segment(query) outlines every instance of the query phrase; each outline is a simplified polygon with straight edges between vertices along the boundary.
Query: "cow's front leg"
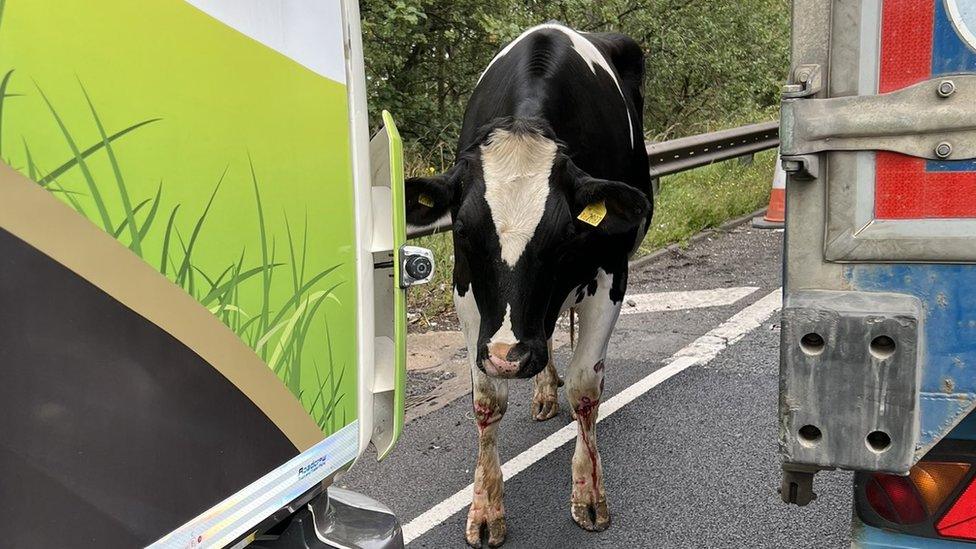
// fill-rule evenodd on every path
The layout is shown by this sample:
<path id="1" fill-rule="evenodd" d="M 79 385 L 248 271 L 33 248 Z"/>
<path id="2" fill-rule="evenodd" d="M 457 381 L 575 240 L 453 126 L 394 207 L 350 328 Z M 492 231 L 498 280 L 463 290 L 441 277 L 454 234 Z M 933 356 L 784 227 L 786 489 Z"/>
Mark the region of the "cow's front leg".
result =
<path id="1" fill-rule="evenodd" d="M 468 515 L 466 530 L 466 540 L 469 545 L 480 548 L 482 544 L 482 531 L 486 531 L 489 546 L 498 548 L 505 540 L 506 534 L 505 513 L 503 499 L 503 481 L 497 448 L 498 425 L 507 408 L 508 389 L 506 380 L 489 377 L 476 368 L 472 368 L 473 392 L 473 408 L 479 436 L 478 454 L 474 477 L 472 502 Z"/>
<path id="2" fill-rule="evenodd" d="M 555 367 L 551 337 L 548 343 L 549 351 L 549 361 L 546 367 L 533 378 L 534 388 L 531 411 L 533 418 L 537 421 L 545 421 L 559 414 L 558 394 L 557 389 L 564 384 L 559 377 Z"/>
<path id="3" fill-rule="evenodd" d="M 601 531 L 609 527 L 610 517 L 604 485 L 603 470 L 596 437 L 596 424 L 602 392 L 603 378 L 603 362 L 599 361 L 589 367 L 591 373 L 570 371 L 568 398 L 573 408 L 578 427 L 578 433 L 575 451 L 572 460 L 572 471 L 573 485 L 571 495 L 571 514 L 574 521 L 582 528 L 592 531 Z"/>
<path id="4" fill-rule="evenodd" d="M 620 301 L 614 303 L 608 296 L 612 278 L 600 272 L 597 292 L 583 301 L 578 308 L 580 319 L 580 338 L 567 374 L 567 396 L 578 426 L 577 442 L 572 461 L 573 485 L 571 495 L 571 512 L 573 520 L 584 529 L 592 531 L 604 531 L 610 525 L 610 515 L 607 503 L 601 459 L 597 445 L 596 422 L 603 393 L 606 351 L 612 329 L 616 322 L 620 309 Z"/>

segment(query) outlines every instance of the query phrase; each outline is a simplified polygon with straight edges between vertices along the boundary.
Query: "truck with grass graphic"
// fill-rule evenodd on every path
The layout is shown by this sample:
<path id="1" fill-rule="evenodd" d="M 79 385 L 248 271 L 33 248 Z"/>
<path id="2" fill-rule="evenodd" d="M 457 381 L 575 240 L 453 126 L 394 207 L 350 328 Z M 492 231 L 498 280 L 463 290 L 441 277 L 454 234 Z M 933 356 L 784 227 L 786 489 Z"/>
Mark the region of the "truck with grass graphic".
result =
<path id="1" fill-rule="evenodd" d="M 0 501 L 5 547 L 236 547 L 351 546 L 365 533 L 342 527 L 352 516 L 387 547 L 400 544 L 397 520 L 379 504 L 328 486 L 372 444 L 382 458 L 393 447 L 403 425 L 405 319 L 403 257 L 402 152 L 393 119 L 385 113 L 383 129 L 370 141 L 357 1 L 333 0 L 0 0 L 0 376 L 0 413 L 5 428 L 0 449 Z"/>

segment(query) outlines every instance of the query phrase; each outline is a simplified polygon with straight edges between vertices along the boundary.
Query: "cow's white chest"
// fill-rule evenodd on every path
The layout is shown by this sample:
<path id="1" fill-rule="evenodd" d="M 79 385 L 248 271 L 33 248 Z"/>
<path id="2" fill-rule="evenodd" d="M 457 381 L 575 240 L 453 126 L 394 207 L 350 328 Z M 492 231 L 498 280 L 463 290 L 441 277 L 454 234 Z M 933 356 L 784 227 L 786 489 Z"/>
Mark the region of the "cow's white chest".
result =
<path id="1" fill-rule="evenodd" d="M 534 134 L 516 134 L 503 130 L 496 130 L 481 148 L 486 201 L 489 207 L 501 250 L 501 260 L 513 268 L 524 252 L 543 216 L 550 189 L 549 180 L 558 147 L 553 141 Z"/>

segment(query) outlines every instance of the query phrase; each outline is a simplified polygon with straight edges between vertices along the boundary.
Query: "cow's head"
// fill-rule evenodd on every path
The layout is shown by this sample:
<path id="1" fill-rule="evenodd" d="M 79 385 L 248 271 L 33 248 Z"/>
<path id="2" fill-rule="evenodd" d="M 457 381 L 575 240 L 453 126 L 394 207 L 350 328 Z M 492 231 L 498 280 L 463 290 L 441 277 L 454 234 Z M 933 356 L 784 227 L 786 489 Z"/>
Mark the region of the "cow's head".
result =
<path id="1" fill-rule="evenodd" d="M 555 316 L 567 295 L 554 295 L 554 281 L 570 256 L 577 255 L 581 246 L 599 245 L 606 237 L 634 231 L 646 217 L 650 204 L 642 193 L 624 183 L 593 178 L 574 165 L 546 123 L 535 119 L 498 119 L 484 128 L 475 143 L 459 155 L 459 160 L 446 174 L 408 179 L 406 183 L 406 209 L 408 223 L 427 226 L 450 212 L 453 222 L 455 261 L 454 272 L 455 300 L 464 331 L 478 331 L 476 364 L 489 376 L 530 378 L 540 372 L 549 361 L 547 341 Z M 597 212 L 590 220 L 595 222 L 605 207 L 605 213 L 595 226 L 577 219 L 584 210 Z"/>

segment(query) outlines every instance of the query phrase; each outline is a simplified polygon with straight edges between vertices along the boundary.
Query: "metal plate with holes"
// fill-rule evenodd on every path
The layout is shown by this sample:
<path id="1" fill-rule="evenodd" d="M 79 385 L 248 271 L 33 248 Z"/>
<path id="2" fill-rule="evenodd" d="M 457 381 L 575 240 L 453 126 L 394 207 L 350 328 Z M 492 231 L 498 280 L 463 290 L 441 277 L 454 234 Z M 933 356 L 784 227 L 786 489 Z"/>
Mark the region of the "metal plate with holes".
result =
<path id="1" fill-rule="evenodd" d="M 780 417 L 780 451 L 789 463 L 904 473 L 913 465 L 915 447 L 919 437 L 919 419 L 918 415 L 922 309 L 920 301 L 914 297 L 900 294 L 812 290 L 787 293 L 782 319 Z"/>

